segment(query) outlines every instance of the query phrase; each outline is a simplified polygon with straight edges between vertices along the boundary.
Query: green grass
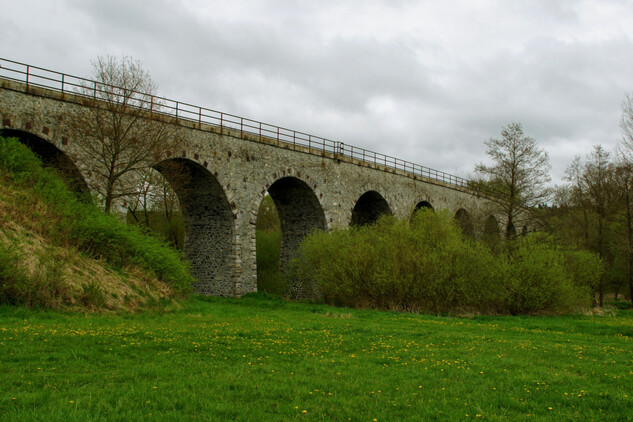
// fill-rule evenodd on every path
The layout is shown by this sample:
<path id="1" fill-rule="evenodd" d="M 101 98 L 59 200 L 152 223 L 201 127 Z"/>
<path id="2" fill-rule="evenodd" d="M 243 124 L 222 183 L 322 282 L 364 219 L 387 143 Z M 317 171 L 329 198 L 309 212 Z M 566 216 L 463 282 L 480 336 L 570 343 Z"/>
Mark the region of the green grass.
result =
<path id="1" fill-rule="evenodd" d="M 630 420 L 633 416 L 633 311 L 619 310 L 604 316 L 450 318 L 341 308 L 288 302 L 262 294 L 236 299 L 194 297 L 177 310 L 129 315 L 75 314 L 0 306 L 0 420 L 263 420 L 310 420 L 397 421 L 486 419 L 491 420 Z"/>

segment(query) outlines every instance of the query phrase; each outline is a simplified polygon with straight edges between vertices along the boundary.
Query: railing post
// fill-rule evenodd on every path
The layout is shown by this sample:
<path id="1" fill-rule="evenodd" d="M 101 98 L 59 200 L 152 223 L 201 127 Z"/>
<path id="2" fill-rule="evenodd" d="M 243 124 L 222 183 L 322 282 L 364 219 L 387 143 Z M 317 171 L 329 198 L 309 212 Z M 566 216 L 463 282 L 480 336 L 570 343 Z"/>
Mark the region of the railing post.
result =
<path id="1" fill-rule="evenodd" d="M 240 117 L 240 137 L 243 138 L 243 119 L 244 121 L 243 117 Z"/>
<path id="2" fill-rule="evenodd" d="M 26 67 L 26 86 L 28 92 L 29 86 L 30 68 L 30 67 L 28 64 Z"/>
<path id="3" fill-rule="evenodd" d="M 262 141 L 262 124 L 263 123 L 259 122 L 259 139 L 261 143 Z"/>
<path id="4" fill-rule="evenodd" d="M 279 146 L 280 140 L 280 129 L 277 125 L 277 146 Z"/>
<path id="5" fill-rule="evenodd" d="M 202 117 L 201 107 L 198 107 L 199 111 L 199 127 L 197 128 L 201 129 Z"/>
<path id="6" fill-rule="evenodd" d="M 176 101 L 176 111 L 175 115 L 176 119 L 178 119 L 179 103 L 180 102 Z"/>
<path id="7" fill-rule="evenodd" d="M 65 75 L 66 74 L 62 74 L 61 87 L 61 92 L 63 96 L 64 93 L 65 76 Z"/>
<path id="8" fill-rule="evenodd" d="M 220 116 L 220 133 L 222 136 L 223 132 L 223 114 L 221 111 Z"/>
<path id="9" fill-rule="evenodd" d="M 98 82 L 94 81 L 94 97 L 95 101 L 97 97 L 97 83 Z"/>

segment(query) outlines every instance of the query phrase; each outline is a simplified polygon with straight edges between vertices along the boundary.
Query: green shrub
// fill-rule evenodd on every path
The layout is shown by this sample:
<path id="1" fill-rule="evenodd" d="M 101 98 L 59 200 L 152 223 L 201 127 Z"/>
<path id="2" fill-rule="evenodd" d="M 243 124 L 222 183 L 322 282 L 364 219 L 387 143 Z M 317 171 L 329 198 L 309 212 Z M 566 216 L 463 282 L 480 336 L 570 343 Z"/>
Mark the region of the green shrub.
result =
<path id="1" fill-rule="evenodd" d="M 70 292 L 65 284 L 62 263 L 52 254 L 52 250 L 45 250 L 41 256 L 34 257 L 37 261 L 37 267 L 34 272 L 29 273 L 24 266 L 24 252 L 19 250 L 13 242 L 9 241 L 0 243 L 0 304 L 21 305 L 29 307 L 56 308 L 63 304 L 69 303 L 72 299 Z"/>
<path id="2" fill-rule="evenodd" d="M 25 270 L 20 265 L 21 259 L 13 247 L 8 244 L 0 243 L 0 303 L 15 305 L 20 303 L 24 296 L 23 292 L 28 284 L 28 278 Z"/>
<path id="3" fill-rule="evenodd" d="M 424 310 L 437 313 L 478 308 L 494 309 L 498 306 L 497 289 L 493 289 L 487 294 L 483 294 L 482 285 L 488 283 L 496 277 L 495 261 L 492 255 L 486 248 L 464 240 L 458 227 L 447 213 L 425 211 L 417 212 L 411 222 L 399 221 L 392 217 L 383 217 L 373 225 L 356 227 L 331 233 L 313 233 L 302 242 L 300 258 L 294 261 L 295 272 L 293 276 L 305 282 L 312 282 L 317 285 L 325 301 L 334 305 L 378 307 L 383 309 Z"/>
<path id="4" fill-rule="evenodd" d="M 0 135 L 0 167 L 8 171 L 16 181 L 23 182 L 30 178 L 36 181 L 42 171 L 41 160 L 26 147 L 14 138 L 5 138 Z"/>
<path id="5" fill-rule="evenodd" d="M 102 289 L 96 281 L 92 280 L 82 286 L 82 290 L 78 298 L 84 307 L 91 308 L 100 308 L 105 304 L 106 300 L 105 296 Z"/>
<path id="6" fill-rule="evenodd" d="M 576 251 L 564 251 L 540 234 L 536 233 L 516 239 L 509 248 L 511 252 L 506 256 L 501 255 L 498 259 L 506 259 L 507 273 L 505 282 L 507 291 L 506 300 L 507 311 L 514 314 L 524 314 L 544 311 L 557 312 L 571 311 L 580 307 L 591 305 L 591 286 L 597 276 L 602 273 L 600 262 L 589 254 Z"/>
<path id="7" fill-rule="evenodd" d="M 551 312 L 572 310 L 590 304 L 591 286 L 601 275 L 600 261 L 593 255 L 575 251 L 564 251 L 536 236 L 527 236 L 508 245 L 504 252 L 494 255 L 487 246 L 464 239 L 451 214 L 429 211 L 418 212 L 410 223 L 385 216 L 372 225 L 356 227 L 331 233 L 314 232 L 303 241 L 299 257 L 293 261 L 292 277 L 304 283 L 316 285 L 324 301 L 335 305 L 421 311 L 440 313 L 448 312 L 507 313 L 520 314 L 546 311 Z"/>

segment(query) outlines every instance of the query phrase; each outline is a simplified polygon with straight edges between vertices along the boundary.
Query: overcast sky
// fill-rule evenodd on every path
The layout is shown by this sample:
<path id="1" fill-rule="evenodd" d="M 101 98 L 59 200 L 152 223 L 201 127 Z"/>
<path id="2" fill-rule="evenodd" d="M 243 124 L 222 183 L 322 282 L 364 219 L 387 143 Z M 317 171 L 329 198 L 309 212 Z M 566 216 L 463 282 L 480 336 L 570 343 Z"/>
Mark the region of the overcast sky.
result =
<path id="1" fill-rule="evenodd" d="M 633 92 L 633 1 L 629 0 L 498 0 L 392 1 L 301 0 L 0 0 L 0 57 L 90 78 L 92 60 L 101 55 L 127 55 L 140 60 L 159 86 L 159 95 L 371 149 L 461 176 L 469 176 L 477 163 L 487 161 L 484 140 L 500 136 L 501 127 L 511 122 L 522 122 L 526 134 L 533 137 L 550 155 L 553 183 L 561 184 L 564 171 L 575 155 L 585 156 L 597 143 L 611 151 L 620 140 L 619 122 L 624 94 Z"/>

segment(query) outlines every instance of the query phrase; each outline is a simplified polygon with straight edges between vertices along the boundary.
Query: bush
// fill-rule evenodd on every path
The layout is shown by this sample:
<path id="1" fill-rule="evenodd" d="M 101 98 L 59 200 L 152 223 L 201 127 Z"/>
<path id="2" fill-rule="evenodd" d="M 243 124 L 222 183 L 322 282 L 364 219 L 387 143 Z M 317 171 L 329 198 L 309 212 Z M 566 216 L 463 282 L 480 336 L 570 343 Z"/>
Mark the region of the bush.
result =
<path id="1" fill-rule="evenodd" d="M 397 220 L 392 217 L 382 217 L 376 224 L 336 231 L 330 234 L 321 232 L 312 233 L 302 243 L 299 257 L 293 261 L 293 277 L 303 283 L 317 286 L 323 300 L 334 305 L 442 313 L 447 312 L 509 313 L 513 314 L 570 310 L 587 305 L 591 296 L 591 286 L 601 274 L 600 262 L 595 256 L 581 252 L 561 250 L 537 236 L 530 236 L 516 241 L 497 256 L 486 246 L 464 238 L 453 218 L 448 213 L 423 210 L 416 214 L 411 222 Z"/>
<path id="2" fill-rule="evenodd" d="M 499 257 L 506 260 L 507 271 L 506 282 L 506 306 L 509 313 L 516 314 L 534 313 L 542 311 L 559 312 L 571 311 L 580 307 L 591 306 L 592 288 L 602 274 L 601 263 L 595 255 L 585 251 L 563 250 L 540 234 L 534 233 L 518 239 L 508 245 L 509 255 Z"/>
<path id="3" fill-rule="evenodd" d="M 300 258 L 294 261 L 295 276 L 304 282 L 316 284 L 326 302 L 337 305 L 375 307 L 385 309 L 424 310 L 438 313 L 471 308 L 495 308 L 499 299 L 495 296 L 496 288 L 484 295 L 482 285 L 485 281 L 492 285 L 496 277 L 495 262 L 491 253 L 483 247 L 463 239 L 460 231 L 447 213 L 422 210 L 416 214 L 411 223 L 397 220 L 392 217 L 382 217 L 375 225 L 356 227 L 331 233 L 313 233 L 302 242 Z"/>
<path id="4" fill-rule="evenodd" d="M 61 263 L 48 250 L 41 256 L 37 257 L 37 269 L 30 274 L 24 267 L 24 254 L 16 248 L 16 245 L 9 241 L 0 243 L 0 303 L 12 305 L 22 305 L 30 307 L 57 308 L 64 304 L 70 303 L 72 299 L 70 292 L 64 282 L 64 277 Z"/>

